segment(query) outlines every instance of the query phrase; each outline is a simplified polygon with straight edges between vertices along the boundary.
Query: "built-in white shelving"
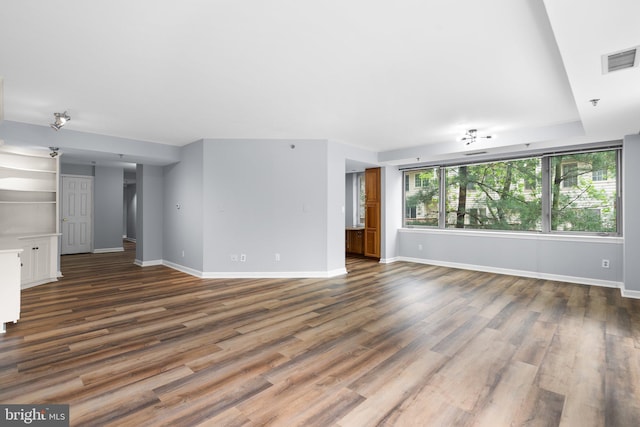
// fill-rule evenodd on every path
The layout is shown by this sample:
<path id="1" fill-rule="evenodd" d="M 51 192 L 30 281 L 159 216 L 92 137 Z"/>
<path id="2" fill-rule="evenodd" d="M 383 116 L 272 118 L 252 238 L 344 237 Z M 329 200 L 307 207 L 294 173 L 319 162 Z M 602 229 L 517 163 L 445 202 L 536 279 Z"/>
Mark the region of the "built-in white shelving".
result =
<path id="1" fill-rule="evenodd" d="M 50 157 L 47 150 L 32 150 L 0 145 L 0 250 L 16 250 L 20 257 L 21 271 L 19 283 L 23 288 L 57 280 L 58 233 L 59 227 L 58 199 L 59 159 Z M 8 285 L 0 277 L 0 293 Z"/>

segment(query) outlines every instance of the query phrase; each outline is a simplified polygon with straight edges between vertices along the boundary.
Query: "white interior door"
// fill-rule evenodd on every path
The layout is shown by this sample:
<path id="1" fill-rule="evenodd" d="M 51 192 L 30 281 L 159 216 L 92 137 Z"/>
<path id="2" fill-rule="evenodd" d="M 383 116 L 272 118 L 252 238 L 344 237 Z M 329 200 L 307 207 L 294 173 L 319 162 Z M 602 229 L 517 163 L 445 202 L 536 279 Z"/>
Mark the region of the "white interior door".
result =
<path id="1" fill-rule="evenodd" d="M 93 177 L 77 176 L 70 176 L 62 175 L 62 189 L 61 193 L 62 205 L 61 225 L 62 237 L 61 254 L 87 253 L 91 251 L 92 241 L 92 232 L 93 228 L 92 221 L 92 215 Z"/>

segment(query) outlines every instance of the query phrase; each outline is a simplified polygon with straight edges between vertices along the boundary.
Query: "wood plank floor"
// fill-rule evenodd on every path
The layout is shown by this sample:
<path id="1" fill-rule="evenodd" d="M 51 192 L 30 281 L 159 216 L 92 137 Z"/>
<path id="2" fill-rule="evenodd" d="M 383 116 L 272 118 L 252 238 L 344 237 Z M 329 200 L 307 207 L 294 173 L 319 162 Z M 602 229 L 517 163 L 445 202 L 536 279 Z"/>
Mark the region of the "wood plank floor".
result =
<path id="1" fill-rule="evenodd" d="M 640 423 L 640 300 L 622 299 L 618 290 L 412 264 L 401 262 L 385 265 L 357 258 L 347 260 L 348 276 L 330 279 L 201 280 L 161 266 L 142 268 L 133 265 L 132 248 L 123 253 L 67 256 L 62 258 L 63 280 L 23 291 L 21 320 L 0 337 L 0 403 L 69 403 L 72 425 L 157 426 L 468 426 L 631 426 Z"/>

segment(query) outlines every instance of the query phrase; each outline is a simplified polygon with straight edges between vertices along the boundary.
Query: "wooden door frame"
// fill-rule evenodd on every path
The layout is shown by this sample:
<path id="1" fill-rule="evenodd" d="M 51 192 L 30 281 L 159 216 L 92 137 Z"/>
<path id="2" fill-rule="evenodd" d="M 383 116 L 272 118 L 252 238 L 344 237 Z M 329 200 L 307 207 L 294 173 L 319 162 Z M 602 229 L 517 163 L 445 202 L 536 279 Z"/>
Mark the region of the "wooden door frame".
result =
<path id="1" fill-rule="evenodd" d="M 364 244 L 364 255 L 368 257 L 381 259 L 381 241 L 382 227 L 381 208 L 382 204 L 381 195 L 382 195 L 381 186 L 382 178 L 381 180 L 382 171 L 380 167 L 365 169 L 365 194 L 367 195 L 365 201 L 365 221 Z M 367 188 L 367 184 L 370 180 L 371 175 L 374 175 L 375 184 L 376 188 L 371 193 L 371 189 Z M 373 212 L 374 218 L 372 222 L 369 212 Z"/>

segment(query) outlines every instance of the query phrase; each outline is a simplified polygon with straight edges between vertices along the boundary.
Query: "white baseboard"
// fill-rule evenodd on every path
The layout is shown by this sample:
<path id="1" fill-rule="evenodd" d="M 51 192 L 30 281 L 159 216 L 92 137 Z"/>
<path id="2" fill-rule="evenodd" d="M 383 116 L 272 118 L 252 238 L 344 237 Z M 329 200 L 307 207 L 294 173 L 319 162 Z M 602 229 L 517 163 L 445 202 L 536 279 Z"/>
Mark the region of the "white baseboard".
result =
<path id="1" fill-rule="evenodd" d="M 95 249 L 91 252 L 95 254 L 104 253 L 109 253 L 122 252 L 124 251 L 124 247 L 115 247 L 113 248 L 103 248 Z"/>
<path id="2" fill-rule="evenodd" d="M 184 266 L 169 261 L 163 260 L 162 261 L 162 265 L 166 266 L 175 270 L 200 278 L 204 278 L 203 273 L 197 270 Z"/>
<path id="3" fill-rule="evenodd" d="M 123 240 L 134 243 L 136 243 L 136 239 L 135 238 L 131 238 L 124 236 L 123 235 Z"/>
<path id="4" fill-rule="evenodd" d="M 201 278 L 284 278 L 331 278 L 347 274 L 346 268 L 339 269 L 328 271 L 291 271 L 269 272 L 203 272 Z"/>
<path id="5" fill-rule="evenodd" d="M 21 284 L 21 290 L 27 289 L 30 288 L 44 284 L 50 283 L 58 281 L 58 279 L 56 278 L 48 278 L 33 282 L 32 282 L 25 284 Z"/>
<path id="6" fill-rule="evenodd" d="M 163 260 L 162 264 L 168 267 L 199 278 L 208 279 L 234 279 L 257 278 L 331 278 L 347 274 L 346 267 L 328 271 L 295 271 L 273 272 L 203 272 L 181 265 L 169 261 Z"/>
<path id="7" fill-rule="evenodd" d="M 621 288 L 621 296 L 629 298 L 640 299 L 640 291 L 634 290 L 628 290 L 624 287 L 624 283 Z"/>
<path id="8" fill-rule="evenodd" d="M 400 260 L 400 258 L 398 257 L 393 257 L 391 258 L 381 258 L 379 262 L 382 264 L 388 264 L 396 262 Z"/>
<path id="9" fill-rule="evenodd" d="M 434 260 L 406 257 L 398 257 L 398 260 L 423 264 L 469 270 L 508 275 L 557 281 L 585 285 L 589 285 L 613 288 L 623 288 L 623 283 L 614 281 L 602 280 L 589 278 L 559 275 L 538 272 L 491 267 L 479 265 L 474 265 Z"/>
<path id="10" fill-rule="evenodd" d="M 163 260 L 159 260 L 141 261 L 135 258 L 134 263 L 134 264 L 139 266 L 142 267 L 155 266 L 159 265 L 163 265 Z"/>

